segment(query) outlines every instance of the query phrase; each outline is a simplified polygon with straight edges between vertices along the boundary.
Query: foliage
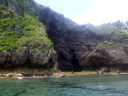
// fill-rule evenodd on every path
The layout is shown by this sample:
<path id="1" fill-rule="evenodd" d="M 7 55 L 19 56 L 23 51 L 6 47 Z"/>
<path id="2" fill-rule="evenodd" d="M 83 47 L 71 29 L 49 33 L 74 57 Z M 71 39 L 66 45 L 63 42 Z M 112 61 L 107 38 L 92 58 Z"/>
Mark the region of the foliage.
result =
<path id="1" fill-rule="evenodd" d="M 98 47 L 100 47 L 108 44 L 104 42 L 102 42 L 98 44 Z"/>
<path id="2" fill-rule="evenodd" d="M 121 41 L 127 39 L 128 39 L 128 30 L 122 30 L 115 32 L 112 37 L 113 40 L 119 41 L 120 40 Z"/>
<path id="3" fill-rule="evenodd" d="M 18 3 L 19 1 L 19 6 L 20 6 L 22 10 L 22 14 L 20 15 L 24 16 L 25 13 L 26 15 L 26 13 L 33 16 L 37 16 L 37 10 L 35 9 L 37 9 L 35 5 L 34 1 L 30 0 L 17 0 Z"/>
<path id="4" fill-rule="evenodd" d="M 117 27 L 105 24 L 99 26 L 95 26 L 88 24 L 84 27 L 91 29 L 90 30 L 96 33 L 97 34 L 105 34 L 105 35 L 113 33 L 113 32 L 117 32 L 119 29 Z"/>
<path id="5" fill-rule="evenodd" d="M 2 19 L 10 17 L 10 18 L 14 16 L 14 13 L 10 10 L 8 10 L 8 8 L 4 6 L 0 6 L 0 19 Z"/>
<path id="6" fill-rule="evenodd" d="M 6 77 L 6 74 L 0 74 L 0 77 Z"/>
<path id="7" fill-rule="evenodd" d="M 128 30 L 121 30 L 117 32 L 114 34 L 121 35 L 127 36 L 128 32 Z"/>
<path id="8" fill-rule="evenodd" d="M 14 74 L 9 74 L 8 77 L 10 78 L 14 76 Z"/>
<path id="9" fill-rule="evenodd" d="M 38 19 L 27 14 L 24 14 L 24 16 L 19 16 L 17 15 L 6 7 L 4 6 L 0 6 L 0 50 L 5 50 L 10 51 L 20 49 L 18 48 L 22 49 L 22 47 L 26 46 L 31 48 L 34 49 L 34 48 L 38 50 L 46 50 L 41 52 L 45 52 L 50 49 L 53 48 L 53 45 L 51 41 L 47 36 L 47 34 L 45 30 L 45 26 L 41 23 L 38 20 Z"/>

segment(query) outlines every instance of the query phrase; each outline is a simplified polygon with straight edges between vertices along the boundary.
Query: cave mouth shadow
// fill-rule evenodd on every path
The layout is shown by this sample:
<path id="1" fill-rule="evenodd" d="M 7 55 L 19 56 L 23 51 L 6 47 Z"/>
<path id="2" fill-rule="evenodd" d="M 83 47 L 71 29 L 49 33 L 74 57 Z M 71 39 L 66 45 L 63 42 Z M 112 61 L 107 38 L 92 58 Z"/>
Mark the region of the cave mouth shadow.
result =
<path id="1" fill-rule="evenodd" d="M 79 61 L 76 56 L 74 52 L 75 51 L 71 49 L 72 57 L 71 64 L 72 62 L 72 71 L 81 71 L 82 69 L 79 63 Z"/>
<path id="2" fill-rule="evenodd" d="M 62 52 L 58 52 L 58 59 L 59 65 L 58 66 L 59 70 L 66 72 L 67 71 L 74 71 L 78 72 L 82 70 L 81 65 L 80 67 L 79 60 L 78 60 L 76 55 L 74 51 L 75 50 L 71 50 L 71 48 L 69 53 L 71 57 L 70 59 L 65 56 Z"/>
<path id="3" fill-rule="evenodd" d="M 95 57 L 90 57 L 87 63 L 89 64 L 86 66 L 86 69 L 94 71 L 101 70 L 105 70 L 106 72 L 110 72 L 110 65 L 109 67 L 110 63 L 109 65 L 109 60 L 105 58 Z"/>

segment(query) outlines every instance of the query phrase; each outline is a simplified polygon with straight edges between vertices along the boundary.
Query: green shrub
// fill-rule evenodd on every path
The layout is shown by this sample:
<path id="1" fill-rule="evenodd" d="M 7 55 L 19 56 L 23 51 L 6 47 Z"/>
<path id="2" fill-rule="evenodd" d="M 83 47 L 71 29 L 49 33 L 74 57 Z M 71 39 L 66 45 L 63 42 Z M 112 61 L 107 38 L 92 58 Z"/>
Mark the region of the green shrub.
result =
<path id="1" fill-rule="evenodd" d="M 108 44 L 104 42 L 102 42 L 98 44 L 98 47 L 100 47 Z"/>
<path id="2" fill-rule="evenodd" d="M 11 78 L 15 76 L 14 74 L 9 74 L 8 77 Z"/>
<path id="3" fill-rule="evenodd" d="M 46 52 L 51 49 L 53 49 L 53 44 L 49 38 L 48 38 L 45 27 L 38 19 L 34 17 L 27 14 L 24 14 L 24 16 L 19 16 L 15 14 L 6 7 L 4 6 L 0 6 L 0 38 L 0 50 L 4 51 L 4 50 L 8 51 L 22 49 L 22 47 L 27 46 L 27 47 L 31 47 L 32 49 L 36 49 L 41 50 L 42 53 Z"/>
<path id="4" fill-rule="evenodd" d="M 6 74 L 0 74 L 0 77 L 6 77 Z"/>

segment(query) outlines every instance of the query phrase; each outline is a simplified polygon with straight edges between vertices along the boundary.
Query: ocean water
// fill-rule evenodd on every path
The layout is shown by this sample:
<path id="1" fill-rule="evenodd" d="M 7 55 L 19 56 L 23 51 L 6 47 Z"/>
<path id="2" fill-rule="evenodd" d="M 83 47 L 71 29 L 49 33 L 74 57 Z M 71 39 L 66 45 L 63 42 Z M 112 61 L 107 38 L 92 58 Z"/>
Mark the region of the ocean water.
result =
<path id="1" fill-rule="evenodd" d="M 128 96 L 128 75 L 118 75 L 120 76 L 114 75 L 87 75 L 85 76 L 79 76 L 67 77 L 57 78 L 39 79 L 32 79 L 14 80 L 10 80 L 0 79 L 0 96 Z"/>

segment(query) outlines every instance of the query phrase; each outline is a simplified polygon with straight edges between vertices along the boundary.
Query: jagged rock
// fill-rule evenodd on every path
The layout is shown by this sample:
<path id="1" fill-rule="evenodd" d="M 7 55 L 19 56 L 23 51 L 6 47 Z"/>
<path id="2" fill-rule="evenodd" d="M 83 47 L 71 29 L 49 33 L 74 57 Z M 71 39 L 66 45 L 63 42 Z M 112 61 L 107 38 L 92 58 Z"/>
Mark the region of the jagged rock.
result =
<path id="1" fill-rule="evenodd" d="M 23 49 L 18 53 L 13 53 L 5 51 L 4 52 L 0 52 L 0 66 L 2 67 L 6 67 L 6 68 L 10 67 L 14 67 L 19 66 L 20 68 L 20 66 L 22 67 L 23 66 L 36 68 L 37 66 L 37 68 L 42 66 L 43 69 L 52 68 L 56 69 L 57 71 L 56 67 L 57 68 L 56 52 L 53 52 L 53 51 L 46 54 L 40 53 L 41 52 L 34 54 L 36 55 L 30 55 L 33 53 L 29 53 L 28 49 L 29 50 L 27 47 L 23 47 L 25 48 Z"/>
<path id="2" fill-rule="evenodd" d="M 92 43 L 95 42 L 96 34 L 92 32 L 88 29 L 85 29 L 80 26 L 72 21 L 68 19 L 66 19 L 63 15 L 56 13 L 50 9 L 48 8 L 44 8 L 39 10 L 40 16 L 40 21 L 44 23 L 47 27 L 47 32 L 49 36 L 52 40 L 54 44 L 54 47 L 57 52 L 59 65 L 60 70 L 68 70 L 81 71 L 79 70 L 83 69 L 81 65 L 82 65 L 81 60 L 82 59 L 93 50 L 93 47 L 98 43 Z"/>
<path id="3" fill-rule="evenodd" d="M 114 71 L 118 70 L 123 71 L 127 71 L 128 63 L 128 59 L 127 59 L 128 57 L 126 51 L 125 53 L 126 46 L 125 48 L 123 44 L 119 44 L 118 46 L 118 43 L 115 47 L 107 46 L 101 46 L 91 53 L 88 58 L 89 58 L 89 62 L 91 67 L 94 66 L 96 67 L 94 68 L 98 68 L 105 67 L 109 68 L 109 70 Z"/>
<path id="4" fill-rule="evenodd" d="M 17 44 L 20 46 L 10 47 L 8 41 L 4 40 L 8 43 L 8 46 L 2 45 L 2 43 L 4 44 L 5 42 L 3 41 L 4 35 L 3 37 L 1 36 L 0 38 L 2 38 L 0 44 L 1 49 L 0 56 L 0 67 L 3 68 L 11 68 L 13 69 L 21 67 L 36 68 L 48 69 L 50 68 L 57 69 L 57 58 L 56 53 L 52 46 L 52 43 L 47 36 L 46 32 L 45 27 L 42 23 L 42 26 L 40 21 L 39 23 L 38 20 L 36 18 L 38 13 L 36 3 L 32 0 L 0 0 L 0 5 L 4 5 L 4 6 L 0 6 L 1 10 L 0 11 L 0 15 L 2 15 L 0 19 L 1 19 L 1 21 L 5 18 L 9 18 L 9 20 L 14 19 L 18 19 L 13 21 L 18 24 L 14 24 L 13 29 L 8 23 L 8 27 L 1 24 L 0 29 L 0 34 L 6 32 L 6 31 L 9 32 L 5 34 L 7 34 L 12 32 L 13 33 L 17 35 L 18 33 L 18 39 L 16 38 L 10 38 L 18 41 L 23 35 L 24 37 L 24 32 L 22 31 L 26 31 L 25 34 L 28 34 L 28 40 L 25 45 L 25 43 L 24 43 L 26 40 L 22 42 L 24 44 Z M 31 18 L 31 20 L 35 20 L 36 25 L 30 25 L 28 26 L 23 23 L 26 23 L 25 18 L 28 17 L 27 19 Z M 39 34 L 44 37 L 42 38 L 35 37 L 38 39 L 35 43 L 31 38 L 32 38 L 36 35 L 40 35 Z M 39 29 L 31 29 L 30 27 L 34 28 L 38 28 Z M 33 33 L 29 34 L 28 33 L 32 31 L 33 30 Z M 38 33 L 31 36 L 34 32 L 36 33 Z M 4 48 L 7 47 L 11 49 Z M 7 13 L 7 15 L 5 14 L 3 13 Z M 15 44 L 16 42 L 12 43 Z M 5 5 L 7 7 L 4 7 Z M 39 33 L 36 32 L 39 31 Z M 10 46 L 12 44 L 11 42 Z M 11 16 L 9 15 L 12 14 Z M 16 18 L 13 17 L 15 16 Z M 3 51 L 6 50 L 8 51 Z M 27 17 L 26 15 L 27 13 Z M 4 26 L 4 28 L 2 27 Z M 23 30 L 22 28 L 23 26 Z M 30 36 L 30 40 L 29 38 Z M 31 15 L 33 16 L 30 16 Z M 34 16 L 36 17 L 33 17 Z"/>
<path id="5" fill-rule="evenodd" d="M 26 6 L 31 6 L 32 4 L 34 10 L 37 10 L 31 13 L 31 15 L 36 16 L 38 16 L 40 21 L 46 25 L 46 28 L 49 38 L 53 41 L 55 50 L 56 50 L 56 53 L 48 52 L 50 53 L 43 54 L 39 52 L 33 55 L 31 53 L 32 50 L 25 49 L 20 52 L 22 53 L 18 55 L 14 55 L 17 57 L 12 57 L 12 53 L 4 52 L 0 52 L 0 64 L 5 64 L 10 63 L 11 58 L 13 62 L 13 63 L 18 64 L 28 64 L 30 65 L 35 64 L 51 66 L 55 68 L 56 70 L 57 66 L 60 70 L 67 71 L 72 71 L 91 70 L 95 70 L 99 69 L 106 68 L 105 70 L 117 70 L 128 71 L 128 47 L 126 46 L 127 42 L 126 40 L 128 36 L 120 35 L 118 39 L 118 36 L 114 34 L 116 33 L 114 32 L 119 31 L 119 29 L 114 27 L 109 28 L 109 26 L 94 28 L 96 27 L 81 26 L 70 20 L 66 18 L 61 14 L 55 12 L 49 8 L 43 6 L 38 4 L 35 4 L 33 0 L 26 0 L 30 2 Z M 8 6 L 10 9 L 17 13 L 17 14 L 22 15 L 23 10 L 20 8 L 23 7 L 19 5 L 18 0 L 0 0 L 0 4 Z M 102 33 L 104 28 L 105 28 L 105 32 L 104 34 Z M 116 45 L 117 44 L 119 45 L 115 47 L 111 47 Z M 26 9 L 24 10 L 28 11 L 31 9 Z"/>
<path id="6" fill-rule="evenodd" d="M 33 16 L 37 16 L 37 12 L 36 3 L 32 0 L 0 0 L 0 5 L 2 5 L 6 6 L 10 9 L 12 10 L 19 15 L 24 15 L 24 12 L 27 12 Z"/>

